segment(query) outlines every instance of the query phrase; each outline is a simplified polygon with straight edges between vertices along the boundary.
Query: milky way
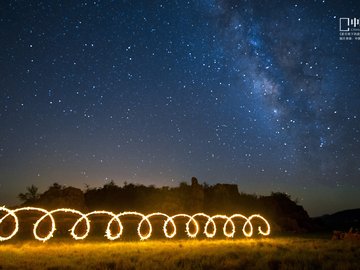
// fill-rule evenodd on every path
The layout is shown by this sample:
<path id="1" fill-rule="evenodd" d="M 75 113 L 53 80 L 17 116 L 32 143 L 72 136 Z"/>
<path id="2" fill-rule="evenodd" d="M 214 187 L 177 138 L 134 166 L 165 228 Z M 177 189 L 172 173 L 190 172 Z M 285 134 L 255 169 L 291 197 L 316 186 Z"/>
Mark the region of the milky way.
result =
<path id="1" fill-rule="evenodd" d="M 197 1 L 79 1 L 69 4 L 54 0 L 48 3 L 1 1 L 0 99 L 0 203 L 16 203 L 16 195 L 32 183 L 44 190 L 54 182 L 83 188 L 85 184 L 100 186 L 112 179 L 119 185 L 125 181 L 148 185 L 176 185 L 195 176 L 202 182 L 212 183 L 223 182 L 238 184 L 240 191 L 264 194 L 274 191 L 288 192 L 314 215 L 359 206 L 360 148 L 360 96 L 358 75 L 360 41 L 339 41 L 339 17 L 360 17 L 360 5 L 354 1 L 331 3 L 327 1 L 231 1 L 201 0 Z"/>

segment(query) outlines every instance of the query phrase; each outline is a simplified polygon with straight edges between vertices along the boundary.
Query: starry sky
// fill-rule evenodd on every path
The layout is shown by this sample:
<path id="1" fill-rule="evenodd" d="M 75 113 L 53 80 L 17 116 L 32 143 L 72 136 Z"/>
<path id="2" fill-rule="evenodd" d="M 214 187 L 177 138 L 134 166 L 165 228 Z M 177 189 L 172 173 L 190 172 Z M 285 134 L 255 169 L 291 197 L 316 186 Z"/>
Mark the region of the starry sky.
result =
<path id="1" fill-rule="evenodd" d="M 196 176 L 200 183 L 214 184 L 218 182 L 238 184 L 240 191 L 266 195 L 273 191 L 287 192 L 313 216 L 360 206 L 360 115 L 359 58 L 360 40 L 339 40 L 339 17 L 360 17 L 360 4 L 356 1 L 237 1 L 231 0 L 163 1 L 56 1 L 0 1 L 0 204 L 18 204 L 17 194 L 33 183 L 43 191 L 54 182 L 84 188 L 85 184 L 96 188 L 113 179 L 119 186 L 124 182 L 161 186 L 175 186 Z"/>

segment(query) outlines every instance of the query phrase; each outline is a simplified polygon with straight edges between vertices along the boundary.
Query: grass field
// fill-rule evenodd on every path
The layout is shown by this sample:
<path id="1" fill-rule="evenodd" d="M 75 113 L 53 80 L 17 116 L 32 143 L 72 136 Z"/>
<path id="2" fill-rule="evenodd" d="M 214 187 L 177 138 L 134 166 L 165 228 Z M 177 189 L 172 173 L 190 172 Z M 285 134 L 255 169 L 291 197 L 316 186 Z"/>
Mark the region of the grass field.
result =
<path id="1" fill-rule="evenodd" d="M 122 242 L 121 241 L 111 242 L 106 240 L 98 241 L 87 241 L 83 242 L 51 240 L 49 242 L 43 243 L 33 241 L 0 243 L 0 269 L 316 269 L 360 269 L 360 243 L 356 242 L 315 238 L 287 237 L 276 237 L 265 239 L 215 240 L 177 240 Z"/>

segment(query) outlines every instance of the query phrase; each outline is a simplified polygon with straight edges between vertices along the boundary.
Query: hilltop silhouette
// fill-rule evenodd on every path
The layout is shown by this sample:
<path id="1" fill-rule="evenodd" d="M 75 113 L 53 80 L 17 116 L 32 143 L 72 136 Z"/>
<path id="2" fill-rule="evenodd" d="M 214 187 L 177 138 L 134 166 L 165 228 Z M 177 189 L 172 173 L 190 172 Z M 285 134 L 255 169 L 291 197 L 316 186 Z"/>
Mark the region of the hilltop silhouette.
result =
<path id="1" fill-rule="evenodd" d="M 360 208 L 356 208 L 358 209 L 351 209 L 337 212 L 333 214 L 324 215 L 319 217 L 314 218 L 314 221 L 319 227 L 329 231 L 335 230 L 342 231 L 347 231 L 351 228 L 355 229 L 359 229 L 360 227 Z"/>
<path id="2" fill-rule="evenodd" d="M 26 193 L 19 194 L 19 198 L 23 201 L 23 206 L 35 206 L 50 209 L 62 207 L 68 207 L 83 211 L 106 210 L 115 212 L 128 211 L 135 211 L 146 213 L 157 211 L 169 214 L 183 213 L 192 214 L 198 212 L 203 212 L 211 215 L 218 214 L 228 214 L 240 213 L 247 215 L 258 213 L 267 218 L 271 223 L 273 232 L 289 231 L 298 232 L 305 232 L 313 229 L 313 223 L 307 212 L 288 195 L 284 193 L 275 192 L 268 196 L 257 195 L 253 194 L 239 193 L 237 184 L 219 184 L 212 185 L 200 184 L 194 176 L 190 184 L 183 182 L 177 187 L 160 187 L 129 184 L 125 182 L 123 186 L 117 186 L 113 180 L 98 188 L 92 188 L 88 187 L 84 190 L 69 186 L 63 186 L 55 183 L 44 192 L 40 194 L 35 186 L 28 187 Z"/>

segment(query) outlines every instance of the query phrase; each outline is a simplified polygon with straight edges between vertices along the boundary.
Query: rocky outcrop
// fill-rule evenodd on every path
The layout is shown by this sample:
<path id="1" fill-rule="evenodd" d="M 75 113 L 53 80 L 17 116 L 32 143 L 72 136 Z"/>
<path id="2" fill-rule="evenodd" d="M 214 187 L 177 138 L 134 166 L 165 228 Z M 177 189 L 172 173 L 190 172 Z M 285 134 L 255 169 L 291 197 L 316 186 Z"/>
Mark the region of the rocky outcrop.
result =
<path id="1" fill-rule="evenodd" d="M 51 187 L 42 194 L 39 199 L 36 203 L 36 205 L 43 207 L 47 209 L 64 208 L 71 208 L 81 210 L 85 210 L 86 208 L 84 194 L 80 189 L 72 187 Z"/>

